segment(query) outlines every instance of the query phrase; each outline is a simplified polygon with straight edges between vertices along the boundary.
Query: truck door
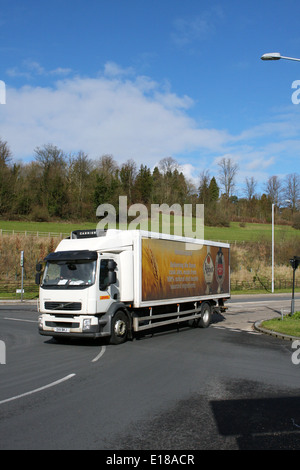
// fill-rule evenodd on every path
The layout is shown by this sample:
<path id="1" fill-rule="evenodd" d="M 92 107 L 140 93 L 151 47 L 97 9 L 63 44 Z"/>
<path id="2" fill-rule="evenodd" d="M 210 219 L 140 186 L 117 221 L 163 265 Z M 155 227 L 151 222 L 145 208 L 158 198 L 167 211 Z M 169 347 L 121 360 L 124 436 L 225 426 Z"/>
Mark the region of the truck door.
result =
<path id="1" fill-rule="evenodd" d="M 116 259 L 111 257 L 101 257 L 99 265 L 99 297 L 97 300 L 97 312 L 106 312 L 112 302 L 118 300 L 119 296 L 119 283 L 117 273 L 118 268 L 118 264 Z"/>

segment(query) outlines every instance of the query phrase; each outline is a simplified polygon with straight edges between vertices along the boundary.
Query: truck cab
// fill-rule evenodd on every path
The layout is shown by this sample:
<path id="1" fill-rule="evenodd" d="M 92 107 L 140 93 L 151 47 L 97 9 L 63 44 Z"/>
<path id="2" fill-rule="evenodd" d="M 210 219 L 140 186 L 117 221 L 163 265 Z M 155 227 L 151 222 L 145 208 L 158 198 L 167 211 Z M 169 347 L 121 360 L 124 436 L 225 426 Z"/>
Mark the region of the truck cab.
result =
<path id="1" fill-rule="evenodd" d="M 51 253 L 43 260 L 45 264 L 43 273 L 39 275 L 37 281 L 40 285 L 39 308 L 41 315 L 39 319 L 39 331 L 41 335 L 49 335 L 59 339 L 66 336 L 95 338 L 107 336 L 111 336 L 111 318 L 117 309 L 126 309 L 124 303 L 120 301 L 121 287 L 122 281 L 130 296 L 131 289 L 120 273 L 120 265 L 125 263 L 130 272 L 132 252 L 125 247 L 119 248 L 111 252 L 103 252 L 97 249 L 79 249 L 83 246 L 86 248 L 86 240 L 75 240 L 74 246 L 78 249 L 71 249 L 64 250 L 61 242 L 59 250 Z M 65 244 L 68 249 L 72 247 L 72 240 L 67 240 Z M 89 245 L 93 244 L 91 239 Z"/>

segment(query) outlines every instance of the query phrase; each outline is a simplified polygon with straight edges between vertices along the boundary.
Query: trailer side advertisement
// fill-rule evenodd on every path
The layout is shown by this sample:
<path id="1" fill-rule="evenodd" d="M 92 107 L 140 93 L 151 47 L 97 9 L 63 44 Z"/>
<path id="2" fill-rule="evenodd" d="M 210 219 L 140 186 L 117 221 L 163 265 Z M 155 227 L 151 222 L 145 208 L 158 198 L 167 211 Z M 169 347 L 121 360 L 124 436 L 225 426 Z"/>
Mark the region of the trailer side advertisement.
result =
<path id="1" fill-rule="evenodd" d="M 171 241 L 159 239 L 142 238 L 142 300 L 147 301 L 178 298 L 195 297 L 206 295 L 213 295 L 225 293 L 229 294 L 229 248 L 206 245 L 200 245 L 178 241 Z"/>

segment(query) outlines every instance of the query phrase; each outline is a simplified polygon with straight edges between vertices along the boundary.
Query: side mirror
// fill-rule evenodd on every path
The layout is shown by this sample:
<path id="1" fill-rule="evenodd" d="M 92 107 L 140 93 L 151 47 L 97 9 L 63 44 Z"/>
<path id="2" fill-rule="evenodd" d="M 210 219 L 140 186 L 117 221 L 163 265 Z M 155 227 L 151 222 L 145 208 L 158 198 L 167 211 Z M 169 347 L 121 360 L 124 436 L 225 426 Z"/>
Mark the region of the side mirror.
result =
<path id="1" fill-rule="evenodd" d="M 116 272 L 114 271 L 109 271 L 108 274 L 108 284 L 110 285 L 115 283 L 117 279 L 116 274 Z"/>
<path id="2" fill-rule="evenodd" d="M 41 277 L 41 273 L 39 272 L 37 272 L 35 276 L 35 284 L 40 285 Z"/>
<path id="3" fill-rule="evenodd" d="M 108 259 L 106 264 L 106 260 L 102 260 L 101 263 L 103 263 L 101 270 L 100 279 L 100 290 L 106 290 L 110 285 L 115 283 L 117 280 L 117 276 L 115 270 L 116 266 L 117 268 L 117 263 L 112 259 Z"/>
<path id="4" fill-rule="evenodd" d="M 110 271 L 114 271 L 117 266 L 117 264 L 114 260 L 110 259 L 109 261 L 108 259 L 108 270 Z"/>
<path id="5" fill-rule="evenodd" d="M 43 264 L 40 263 L 36 264 L 36 269 L 37 273 L 40 273 L 42 270 L 42 265 Z"/>

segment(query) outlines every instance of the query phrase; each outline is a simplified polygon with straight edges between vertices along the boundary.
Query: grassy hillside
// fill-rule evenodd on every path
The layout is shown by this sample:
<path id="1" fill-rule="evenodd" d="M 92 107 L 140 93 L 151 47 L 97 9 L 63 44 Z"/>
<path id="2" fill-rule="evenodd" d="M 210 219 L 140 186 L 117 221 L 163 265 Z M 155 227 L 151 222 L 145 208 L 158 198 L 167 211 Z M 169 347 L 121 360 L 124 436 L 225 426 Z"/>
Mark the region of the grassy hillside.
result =
<path id="1" fill-rule="evenodd" d="M 231 243 L 237 242 L 248 241 L 254 242 L 263 240 L 270 241 L 272 229 L 270 224 L 266 224 L 248 223 L 242 228 L 238 222 L 231 222 L 230 227 L 205 227 L 204 232 L 204 236 L 206 240 L 223 241 Z M 7 221 L 0 220 L 0 230 L 6 230 L 18 232 L 37 232 L 55 234 L 69 234 L 72 230 L 79 229 L 96 229 L 96 222 L 74 223 L 48 222 L 29 222 Z M 300 231 L 286 225 L 275 225 L 275 239 L 288 238 L 292 236 L 296 236 L 300 238 Z"/>

